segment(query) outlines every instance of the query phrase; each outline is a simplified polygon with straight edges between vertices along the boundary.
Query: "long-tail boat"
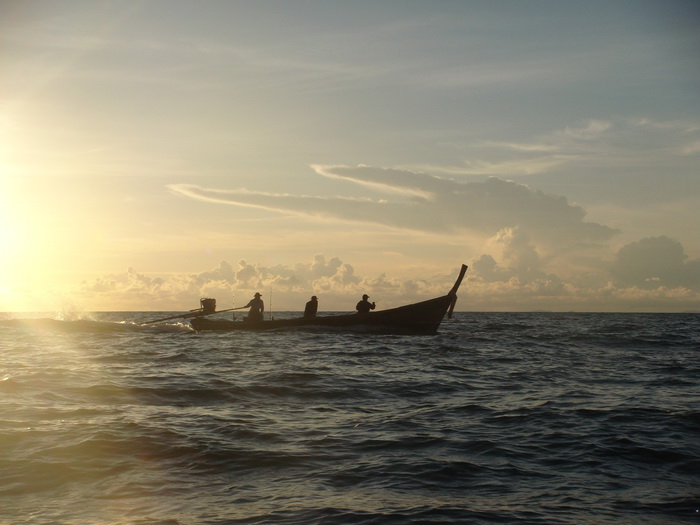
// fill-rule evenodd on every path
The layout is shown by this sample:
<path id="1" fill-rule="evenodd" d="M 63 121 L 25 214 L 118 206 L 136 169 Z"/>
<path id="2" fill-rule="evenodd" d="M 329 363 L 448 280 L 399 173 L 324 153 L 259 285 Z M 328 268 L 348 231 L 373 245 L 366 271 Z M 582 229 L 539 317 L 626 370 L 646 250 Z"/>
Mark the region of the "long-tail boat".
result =
<path id="1" fill-rule="evenodd" d="M 241 330 L 256 331 L 280 329 L 314 328 L 327 328 L 345 331 L 352 331 L 411 334 L 435 334 L 446 314 L 451 318 L 457 299 L 456 295 L 467 269 L 467 265 L 462 265 L 455 284 L 445 296 L 394 308 L 366 313 L 339 314 L 333 315 L 252 321 L 246 320 L 237 321 L 233 320 L 209 319 L 207 315 L 217 313 L 211 303 L 212 299 L 203 299 L 202 308 L 182 315 L 188 317 L 193 317 L 190 322 L 192 329 L 197 332 L 208 331 L 237 331 Z"/>

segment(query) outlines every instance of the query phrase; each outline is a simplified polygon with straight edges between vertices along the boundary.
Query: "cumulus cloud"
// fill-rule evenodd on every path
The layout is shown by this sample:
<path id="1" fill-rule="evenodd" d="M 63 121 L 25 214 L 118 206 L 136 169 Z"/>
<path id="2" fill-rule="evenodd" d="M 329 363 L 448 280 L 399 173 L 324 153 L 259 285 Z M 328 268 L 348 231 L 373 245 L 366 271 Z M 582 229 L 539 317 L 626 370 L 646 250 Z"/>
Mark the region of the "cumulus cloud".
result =
<path id="1" fill-rule="evenodd" d="M 536 248 L 530 241 L 527 235 L 515 229 L 507 229 L 500 232 L 489 241 L 486 246 L 492 249 L 493 254 L 483 254 L 473 262 L 471 279 L 481 284 L 483 289 L 490 289 L 495 290 L 497 295 L 502 295 L 508 291 L 513 295 L 536 297 L 568 296 L 565 283 L 559 276 L 546 271 L 546 265 L 541 258 Z M 488 283 L 486 287 L 482 286 Z"/>
<path id="2" fill-rule="evenodd" d="M 212 281 L 221 281 L 232 284 L 235 280 L 237 276 L 232 267 L 228 262 L 222 261 L 218 267 L 212 270 L 201 273 L 194 277 L 194 283 L 201 284 Z"/>
<path id="3" fill-rule="evenodd" d="M 245 260 L 240 260 L 236 268 L 224 260 L 215 268 L 195 274 L 172 274 L 165 276 L 151 277 L 137 272 L 130 268 L 123 273 L 102 276 L 90 282 L 84 282 L 79 293 L 83 298 L 90 298 L 91 302 L 128 304 L 132 309 L 153 310 L 187 310 L 197 306 L 200 297 L 215 297 L 219 302 L 219 309 L 229 307 L 232 301 L 239 303 L 247 301 L 256 292 L 261 292 L 266 297 L 274 296 L 281 306 L 288 309 L 301 305 L 312 294 L 323 295 L 326 309 L 338 309 L 349 308 L 352 301 L 365 291 L 380 292 L 398 302 L 406 302 L 420 294 L 439 295 L 447 291 L 449 280 L 436 279 L 430 285 L 427 280 L 418 286 L 415 280 L 387 279 L 383 276 L 376 278 L 363 278 L 356 275 L 353 266 L 335 257 L 328 259 L 322 254 L 318 254 L 309 262 L 300 262 L 290 266 L 281 264 L 272 266 L 249 263 Z"/>
<path id="4" fill-rule="evenodd" d="M 473 259 L 468 281 L 470 298 L 480 303 L 483 309 L 509 310 L 528 309 L 562 309 L 600 311 L 673 311 L 684 310 L 695 311 L 700 309 L 700 260 L 689 260 L 681 244 L 667 237 L 646 238 L 623 246 L 617 253 L 613 262 L 607 266 L 601 261 L 597 261 L 598 271 L 589 270 L 582 274 L 561 275 L 547 270 L 548 266 L 535 247 L 521 231 L 507 229 L 497 234 L 484 245 L 488 251 Z"/>
<path id="5" fill-rule="evenodd" d="M 486 244 L 491 253 L 484 253 L 468 262 L 470 267 L 459 294 L 458 310 L 511 310 L 664 311 L 695 310 L 700 309 L 700 260 L 689 260 L 678 242 L 665 237 L 643 239 L 621 247 L 608 273 L 603 272 L 594 278 L 569 278 L 547 270 L 547 265 L 527 236 L 519 230 L 506 230 L 498 233 Z M 239 260 L 236 268 L 224 260 L 213 269 L 194 274 L 144 275 L 130 268 L 125 273 L 104 276 L 84 284 L 77 298 L 108 307 L 116 302 L 136 310 L 188 310 L 197 306 L 200 297 L 215 297 L 220 309 L 243 305 L 256 292 L 261 292 L 266 302 L 276 310 L 300 310 L 311 295 L 319 295 L 322 311 L 351 311 L 362 293 L 368 293 L 383 309 L 442 295 L 452 286 L 458 270 L 457 266 L 439 274 L 402 277 L 382 273 L 377 275 L 358 275 L 352 266 L 338 258 L 318 254 L 310 260 L 289 265 L 268 266 Z"/>
<path id="6" fill-rule="evenodd" d="M 154 278 L 137 272 L 131 266 L 125 273 L 102 276 L 90 283 L 84 283 L 84 289 L 95 292 L 109 292 L 118 290 L 125 293 L 143 294 L 147 294 L 158 291 L 164 285 L 165 281 L 159 277 Z"/>
<path id="7" fill-rule="evenodd" d="M 492 254 L 484 254 L 477 258 L 473 266 L 475 273 L 491 281 L 507 281 L 515 277 L 521 282 L 529 282 L 546 276 L 543 270 L 544 265 L 536 248 L 530 241 L 528 236 L 518 229 L 507 228 L 501 231 L 486 243 L 486 247 L 491 249 Z M 493 254 L 497 254 L 498 262 Z"/>
<path id="8" fill-rule="evenodd" d="M 395 197 L 354 199 L 342 197 L 323 197 L 213 189 L 209 189 L 191 185 L 174 185 L 170 188 L 179 193 L 195 199 L 241 206 L 250 206 L 308 217 L 320 217 L 339 221 L 371 223 L 388 227 L 426 232 L 455 232 L 468 230 L 491 235 L 505 228 L 518 228 L 539 242 L 559 245 L 580 242 L 600 242 L 610 239 L 617 231 L 606 226 L 585 220 L 585 211 L 579 206 L 569 203 L 565 197 L 546 194 L 517 183 L 492 177 L 485 182 L 461 182 L 406 170 L 386 169 L 367 166 L 313 166 L 318 174 L 380 190 Z"/>
<path id="9" fill-rule="evenodd" d="M 470 269 L 459 293 L 458 310 L 508 310 L 663 311 L 694 310 L 700 305 L 700 260 L 689 260 L 678 242 L 666 237 L 648 238 L 622 246 L 608 272 L 571 278 L 547 270 L 547 265 L 526 234 L 516 229 L 506 229 L 493 236 L 486 245 L 490 251 L 468 261 Z M 402 277 L 382 273 L 377 275 L 358 275 L 352 266 L 338 258 L 318 254 L 310 260 L 293 264 L 268 266 L 240 260 L 235 267 L 224 260 L 213 269 L 194 274 L 145 275 L 130 268 L 123 273 L 103 276 L 91 282 L 85 282 L 76 297 L 107 308 L 116 302 L 136 310 L 188 310 L 198 306 L 199 297 L 215 297 L 220 309 L 245 304 L 255 292 L 261 292 L 266 302 L 273 301 L 275 310 L 300 310 L 311 295 L 319 295 L 322 311 L 351 311 L 362 292 L 378 301 L 382 309 L 442 295 L 450 289 L 458 270 L 457 266 L 439 274 Z"/>
<path id="10" fill-rule="evenodd" d="M 619 284 L 636 286 L 647 289 L 662 287 L 685 287 L 694 288 L 700 286 L 700 259 L 689 260 L 681 243 L 665 236 L 647 238 L 625 245 L 618 251 L 611 272 Z"/>

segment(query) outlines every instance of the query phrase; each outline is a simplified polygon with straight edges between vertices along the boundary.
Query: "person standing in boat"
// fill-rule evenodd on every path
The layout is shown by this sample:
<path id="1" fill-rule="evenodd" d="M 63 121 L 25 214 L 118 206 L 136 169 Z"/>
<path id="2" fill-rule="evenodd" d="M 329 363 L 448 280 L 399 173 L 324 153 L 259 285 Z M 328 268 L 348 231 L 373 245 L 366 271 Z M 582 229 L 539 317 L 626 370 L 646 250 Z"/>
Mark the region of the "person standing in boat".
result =
<path id="1" fill-rule="evenodd" d="M 254 298 L 250 300 L 248 304 L 243 307 L 246 308 L 250 308 L 249 313 L 246 319 L 248 321 L 263 321 L 264 303 L 261 297 L 262 297 L 260 293 L 255 293 Z"/>
<path id="2" fill-rule="evenodd" d="M 318 300 L 316 296 L 312 296 L 310 300 L 306 303 L 304 313 L 304 318 L 311 318 L 316 317 L 318 306 Z"/>
<path id="3" fill-rule="evenodd" d="M 368 300 L 369 296 L 366 294 L 364 294 L 361 301 L 357 303 L 356 307 L 357 313 L 364 314 L 369 313 L 370 310 L 374 310 L 376 306 L 375 302 L 370 303 Z"/>

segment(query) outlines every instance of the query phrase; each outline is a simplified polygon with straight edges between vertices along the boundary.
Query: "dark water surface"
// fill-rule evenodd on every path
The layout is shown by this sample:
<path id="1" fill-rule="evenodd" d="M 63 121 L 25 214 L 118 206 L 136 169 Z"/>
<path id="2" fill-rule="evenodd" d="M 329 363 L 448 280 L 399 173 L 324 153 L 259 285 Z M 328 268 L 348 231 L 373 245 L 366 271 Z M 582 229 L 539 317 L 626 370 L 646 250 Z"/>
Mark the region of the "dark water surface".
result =
<path id="1" fill-rule="evenodd" d="M 93 314 L 91 320 L 13 319 L 6 313 L 0 323 L 0 524 L 81 524 L 382 523 L 531 523 L 546 524 L 617 523 L 641 524 L 700 523 L 700 315 L 460 313 L 444 324 L 438 336 L 403 336 L 302 332 L 194 334 L 176 321 L 155 326 L 139 325 L 154 313 Z"/>

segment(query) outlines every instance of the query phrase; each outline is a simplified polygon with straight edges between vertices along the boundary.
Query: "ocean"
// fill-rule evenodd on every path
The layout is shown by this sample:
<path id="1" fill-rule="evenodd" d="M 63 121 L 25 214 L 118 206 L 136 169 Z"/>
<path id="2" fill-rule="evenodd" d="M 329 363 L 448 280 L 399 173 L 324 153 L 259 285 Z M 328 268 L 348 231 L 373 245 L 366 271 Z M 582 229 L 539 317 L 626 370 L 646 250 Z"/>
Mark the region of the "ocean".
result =
<path id="1" fill-rule="evenodd" d="M 163 312 L 114 312 L 67 318 L 0 313 L 0 524 L 82 525 L 107 524 L 161 525 L 242 524 L 510 524 L 700 524 L 700 314 L 456 313 L 435 336 L 366 335 L 316 331 L 285 331 L 261 333 L 192 333 L 186 323 L 175 320 L 155 325 L 143 325 Z"/>

